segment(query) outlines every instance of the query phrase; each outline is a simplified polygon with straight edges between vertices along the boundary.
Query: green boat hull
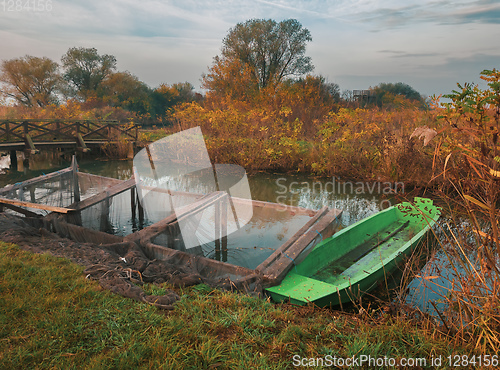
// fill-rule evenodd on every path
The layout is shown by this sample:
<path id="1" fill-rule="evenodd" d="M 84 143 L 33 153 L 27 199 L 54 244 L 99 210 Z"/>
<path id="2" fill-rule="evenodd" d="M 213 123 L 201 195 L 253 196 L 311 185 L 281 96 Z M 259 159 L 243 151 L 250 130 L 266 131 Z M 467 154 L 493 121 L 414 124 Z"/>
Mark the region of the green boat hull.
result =
<path id="1" fill-rule="evenodd" d="M 321 307 L 334 306 L 339 304 L 353 301 L 363 293 L 369 291 L 386 278 L 403 258 L 412 252 L 440 216 L 440 209 L 433 205 L 432 199 L 416 198 L 413 204 L 405 202 L 389 208 L 345 228 L 316 246 L 302 262 L 294 267 L 279 285 L 265 289 L 274 302 L 288 301 L 301 305 L 311 302 Z"/>

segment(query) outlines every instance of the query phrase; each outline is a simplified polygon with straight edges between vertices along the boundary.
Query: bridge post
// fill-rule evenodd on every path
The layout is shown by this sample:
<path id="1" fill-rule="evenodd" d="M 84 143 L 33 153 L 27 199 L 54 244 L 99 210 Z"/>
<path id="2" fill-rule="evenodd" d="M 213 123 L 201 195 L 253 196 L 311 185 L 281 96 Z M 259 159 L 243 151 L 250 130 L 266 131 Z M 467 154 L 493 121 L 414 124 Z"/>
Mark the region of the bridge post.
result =
<path id="1" fill-rule="evenodd" d="M 11 150 L 10 153 L 10 158 L 11 162 L 10 167 L 12 170 L 17 170 L 18 164 L 17 158 L 17 154 L 16 150 Z"/>

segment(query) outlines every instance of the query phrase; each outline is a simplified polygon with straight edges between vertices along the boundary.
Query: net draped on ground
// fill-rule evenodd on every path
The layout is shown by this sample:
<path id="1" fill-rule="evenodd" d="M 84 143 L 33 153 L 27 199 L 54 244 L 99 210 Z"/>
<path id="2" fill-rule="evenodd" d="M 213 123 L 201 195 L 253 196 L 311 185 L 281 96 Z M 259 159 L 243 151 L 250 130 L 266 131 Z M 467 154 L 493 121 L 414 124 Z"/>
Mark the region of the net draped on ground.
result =
<path id="1" fill-rule="evenodd" d="M 163 309 L 173 309 L 173 303 L 180 298 L 176 293 L 170 290 L 162 296 L 149 295 L 140 287 L 146 283 L 160 284 L 166 282 L 176 287 L 185 287 L 203 283 L 214 288 L 219 288 L 227 290 L 240 290 L 259 295 L 263 292 L 259 278 L 253 279 L 252 284 L 236 283 L 228 277 L 211 278 L 200 274 L 199 270 L 205 268 L 199 257 L 176 251 L 169 257 L 163 260 L 152 259 L 148 258 L 140 247 L 132 242 L 120 242 L 119 237 L 109 236 L 117 239 L 115 243 L 105 243 L 111 240 L 104 240 L 103 244 L 77 242 L 48 231 L 44 220 L 33 218 L 23 218 L 5 213 L 0 213 L 0 240 L 18 245 L 23 249 L 37 253 L 47 253 L 60 257 L 64 257 L 84 267 L 84 273 L 89 279 L 97 280 L 102 287 L 122 296 L 153 305 Z M 78 232 L 78 225 L 68 225 L 74 232 Z M 185 263 L 179 264 L 180 258 Z"/>

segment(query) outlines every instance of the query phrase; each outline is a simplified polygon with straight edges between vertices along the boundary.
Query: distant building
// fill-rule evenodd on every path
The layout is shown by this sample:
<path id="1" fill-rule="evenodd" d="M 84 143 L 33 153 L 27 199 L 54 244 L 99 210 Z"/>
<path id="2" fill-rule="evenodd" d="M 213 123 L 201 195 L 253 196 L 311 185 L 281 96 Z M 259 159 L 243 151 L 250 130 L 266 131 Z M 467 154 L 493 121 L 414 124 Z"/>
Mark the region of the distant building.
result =
<path id="1" fill-rule="evenodd" d="M 353 98 L 360 103 L 367 103 L 371 102 L 375 99 L 375 95 L 373 91 L 371 90 L 353 90 Z"/>

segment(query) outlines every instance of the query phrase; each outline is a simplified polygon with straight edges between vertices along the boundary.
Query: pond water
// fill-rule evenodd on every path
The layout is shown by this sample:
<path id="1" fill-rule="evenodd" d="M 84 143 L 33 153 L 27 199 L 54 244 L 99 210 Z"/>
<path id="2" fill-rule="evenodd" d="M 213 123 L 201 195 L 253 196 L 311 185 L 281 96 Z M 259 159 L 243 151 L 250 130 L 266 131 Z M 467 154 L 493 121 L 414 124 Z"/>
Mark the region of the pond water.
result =
<path id="1" fill-rule="evenodd" d="M 380 182 L 358 182 L 344 181 L 337 177 L 330 178 L 314 177 L 302 174 L 282 174 L 256 173 L 248 176 L 252 199 L 257 200 L 295 206 L 317 210 L 324 206 L 343 210 L 342 225 L 346 226 L 371 215 L 400 201 L 405 194 L 404 184 L 400 183 Z M 29 157 L 29 164 L 22 160 L 22 153 L 18 153 L 18 167 L 14 169 L 10 168 L 10 159 L 7 153 L 0 153 L 0 188 L 10 184 L 16 183 L 70 166 L 72 159 L 57 152 L 42 153 Z M 102 158 L 93 158 L 88 155 L 78 159 L 79 170 L 87 173 L 124 180 L 130 179 L 132 175 L 132 160 L 109 160 Z"/>
<path id="2" fill-rule="evenodd" d="M 371 183 L 342 181 L 338 178 L 315 178 L 308 175 L 256 173 L 248 176 L 252 199 L 317 210 L 324 206 L 343 210 L 341 223 L 344 227 L 401 201 L 405 194 L 404 184 L 400 183 L 378 182 Z M 259 239 L 250 241 L 252 251 L 234 247 L 232 253 L 221 258 L 225 261 L 254 269 L 258 263 L 269 255 L 281 244 L 283 239 L 289 238 L 301 225 L 288 224 L 286 220 L 268 219 L 263 216 L 258 225 L 254 224 L 249 226 L 260 229 Z M 0 156 L 0 188 L 15 183 L 64 168 L 69 167 L 71 158 L 56 152 L 39 154 L 23 161 L 22 153 L 19 153 L 17 168 L 10 168 L 10 157 L 5 153 Z M 125 180 L 132 177 L 132 160 L 108 160 L 84 156 L 78 159 L 80 171 L 97 175 Z M 117 220 L 115 225 L 109 225 L 109 231 L 119 235 L 125 235 L 137 230 L 137 225 L 130 221 L 130 217 L 122 210 L 130 199 L 128 195 L 114 200 L 115 213 L 113 219 Z M 428 296 L 425 300 L 421 297 L 430 295 L 430 299 L 434 299 L 431 291 L 422 291 L 421 279 L 415 279 L 411 286 L 411 299 L 418 306 L 424 308 L 428 306 Z M 243 239 L 250 237 L 242 230 L 238 237 Z M 100 222 L 89 215 L 89 223 Z M 206 256 L 215 251 L 204 251 Z M 303 219 L 302 224 L 308 220 Z M 220 254 L 216 259 L 221 259 Z"/>

